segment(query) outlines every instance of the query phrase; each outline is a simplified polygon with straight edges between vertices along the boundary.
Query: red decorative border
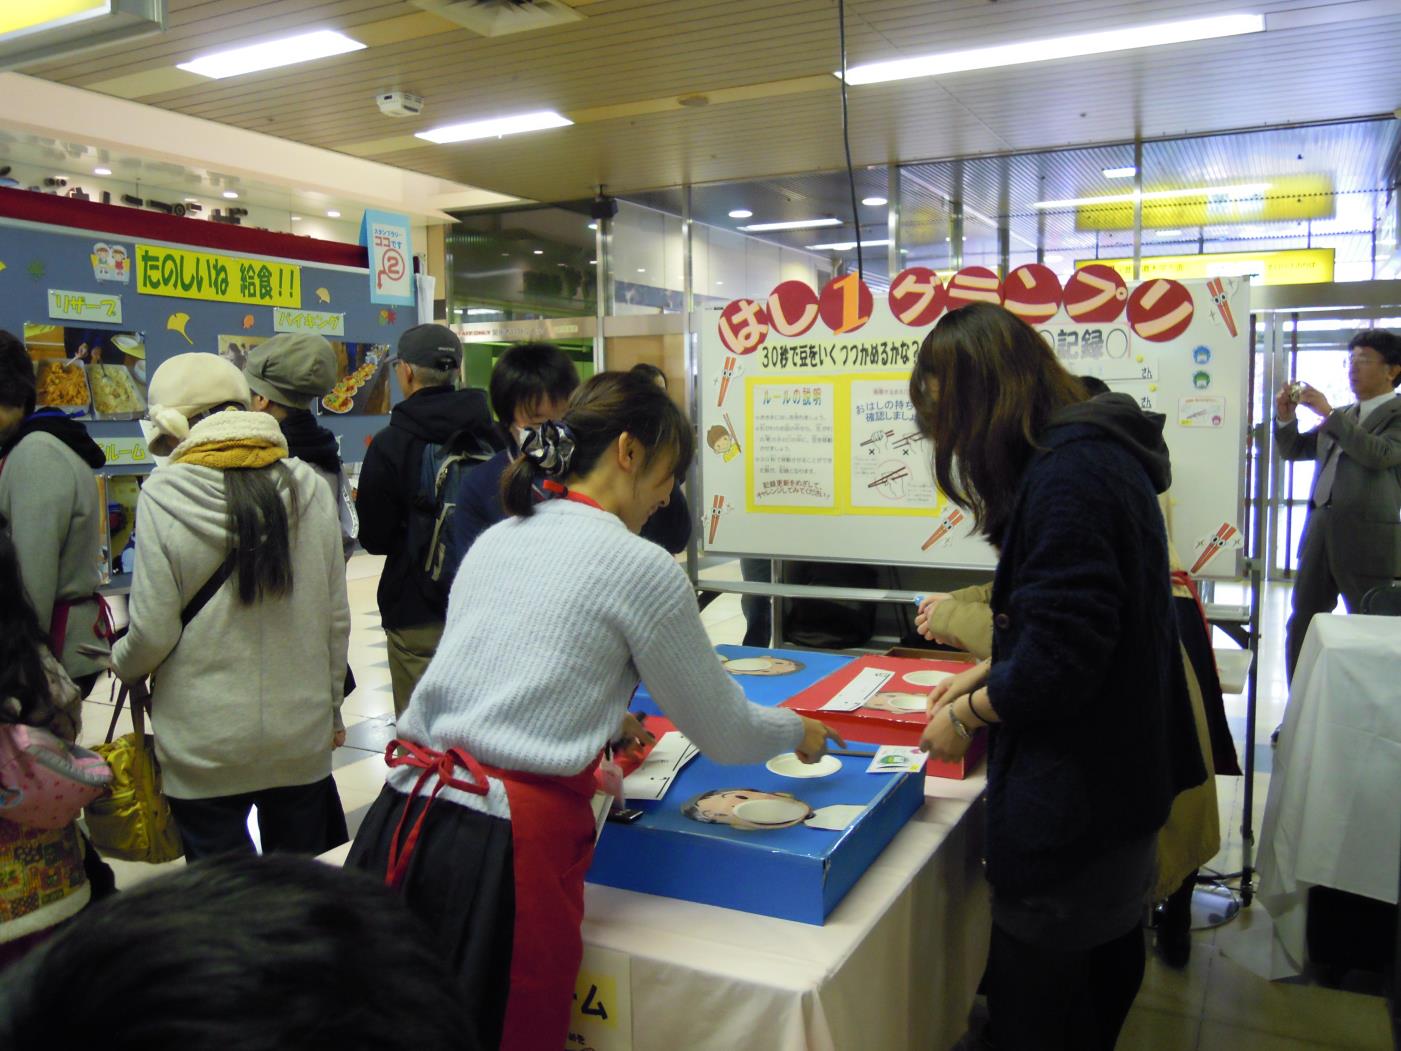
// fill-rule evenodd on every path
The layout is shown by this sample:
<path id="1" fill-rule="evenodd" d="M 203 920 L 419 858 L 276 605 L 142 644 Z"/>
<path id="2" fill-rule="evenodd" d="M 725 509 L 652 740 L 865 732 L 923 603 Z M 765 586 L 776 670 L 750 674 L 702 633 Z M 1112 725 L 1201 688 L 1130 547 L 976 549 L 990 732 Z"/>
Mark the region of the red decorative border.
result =
<path id="1" fill-rule="evenodd" d="M 0 217 L 121 236 L 133 239 L 141 238 L 233 252 L 365 269 L 369 266 L 366 247 L 182 217 L 130 207 L 104 204 L 0 186 Z"/>

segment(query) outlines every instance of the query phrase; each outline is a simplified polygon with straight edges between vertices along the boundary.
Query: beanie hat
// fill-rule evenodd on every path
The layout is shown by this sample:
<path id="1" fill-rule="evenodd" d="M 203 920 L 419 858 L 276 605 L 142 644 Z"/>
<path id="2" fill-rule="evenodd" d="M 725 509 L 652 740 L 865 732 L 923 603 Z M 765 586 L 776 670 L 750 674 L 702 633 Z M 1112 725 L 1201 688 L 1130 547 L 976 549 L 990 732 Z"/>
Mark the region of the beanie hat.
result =
<path id="1" fill-rule="evenodd" d="M 251 349 L 247 355 L 244 373 L 250 391 L 280 405 L 295 409 L 309 409 L 314 399 L 326 395 L 334 388 L 338 375 L 338 361 L 334 350 L 326 339 L 314 333 L 292 333 L 278 335 Z"/>
<path id="2" fill-rule="evenodd" d="M 232 362 L 215 354 L 204 352 L 188 352 L 168 358 L 156 370 L 150 381 L 148 391 L 148 417 L 155 433 L 147 441 L 154 455 L 165 455 L 189 435 L 191 420 L 218 406 L 232 403 L 246 410 L 250 407 L 250 391 L 242 373 Z"/>

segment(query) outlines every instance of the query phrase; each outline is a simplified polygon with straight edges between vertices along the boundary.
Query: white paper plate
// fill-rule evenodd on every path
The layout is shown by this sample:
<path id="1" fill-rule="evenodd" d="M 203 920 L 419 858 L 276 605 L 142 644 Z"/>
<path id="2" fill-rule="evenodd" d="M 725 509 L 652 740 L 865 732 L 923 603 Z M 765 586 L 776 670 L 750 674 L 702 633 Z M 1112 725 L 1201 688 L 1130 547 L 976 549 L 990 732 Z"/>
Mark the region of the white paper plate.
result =
<path id="1" fill-rule="evenodd" d="M 932 687 L 952 677 L 954 673 L 936 670 L 921 670 L 908 673 L 903 676 L 904 681 L 918 686 Z"/>
<path id="2" fill-rule="evenodd" d="M 827 776 L 840 771 L 842 767 L 841 761 L 835 756 L 825 755 L 814 764 L 805 764 L 795 753 L 785 753 L 769 760 L 766 765 L 769 771 L 781 776 L 793 778 L 815 778 Z"/>
<path id="3" fill-rule="evenodd" d="M 767 671 L 770 667 L 772 662 L 767 658 L 751 657 L 753 658 L 737 658 L 725 662 L 725 669 L 733 673 L 749 673 Z"/>
<path id="4" fill-rule="evenodd" d="M 796 799 L 768 798 L 749 800 L 736 805 L 733 812 L 735 816 L 750 824 L 757 826 L 777 826 L 799 821 L 806 817 L 810 811 L 808 805 Z"/>
<path id="5" fill-rule="evenodd" d="M 889 702 L 897 711 L 907 713 L 925 711 L 927 700 L 925 694 L 909 693 L 899 693 L 898 699 L 894 699 Z"/>

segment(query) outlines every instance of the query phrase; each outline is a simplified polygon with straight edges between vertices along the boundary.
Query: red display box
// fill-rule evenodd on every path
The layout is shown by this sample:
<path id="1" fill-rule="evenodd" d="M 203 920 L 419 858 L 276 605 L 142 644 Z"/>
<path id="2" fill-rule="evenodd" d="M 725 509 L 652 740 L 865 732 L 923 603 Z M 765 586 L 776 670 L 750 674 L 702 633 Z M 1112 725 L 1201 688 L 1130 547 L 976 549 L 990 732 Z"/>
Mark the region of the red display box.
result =
<path id="1" fill-rule="evenodd" d="M 925 713 L 925 697 L 938 680 L 968 670 L 969 663 L 949 660 L 913 659 L 879 655 L 856 658 L 781 704 L 823 722 L 846 737 L 879 744 L 917 745 L 927 721 Z M 958 780 L 965 779 L 987 751 L 987 734 L 980 729 L 963 759 L 953 763 L 932 759 L 926 765 L 928 775 Z M 841 706 L 836 708 L 824 707 L 834 702 Z"/>

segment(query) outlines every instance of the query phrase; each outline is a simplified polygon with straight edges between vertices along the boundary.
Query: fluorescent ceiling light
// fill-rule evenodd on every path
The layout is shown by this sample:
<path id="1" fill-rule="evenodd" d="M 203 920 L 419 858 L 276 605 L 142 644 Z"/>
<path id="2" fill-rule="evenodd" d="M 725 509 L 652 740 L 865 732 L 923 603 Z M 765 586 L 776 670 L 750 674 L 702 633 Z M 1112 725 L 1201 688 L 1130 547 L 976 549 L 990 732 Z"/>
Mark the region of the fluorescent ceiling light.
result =
<path id="1" fill-rule="evenodd" d="M 833 217 L 826 218 L 754 224 L 738 227 L 740 231 L 757 232 L 774 231 L 811 228 L 841 225 L 843 220 Z"/>
<path id="2" fill-rule="evenodd" d="M 857 85 L 939 75 L 1090 55 L 1261 32 L 1265 29 L 1264 15 L 1255 14 L 1232 14 L 1207 18 L 1143 25 L 1124 28 L 858 65 L 848 69 L 847 83 Z"/>
<path id="3" fill-rule="evenodd" d="M 1162 231 L 1157 231 L 1155 236 L 1163 238 L 1182 236 L 1183 232 L 1182 230 L 1164 230 Z"/>
<path id="4" fill-rule="evenodd" d="M 326 213 L 327 217 L 335 219 L 341 217 L 341 212 L 337 210 L 328 210 Z"/>
<path id="5" fill-rule="evenodd" d="M 476 316 L 485 315 L 491 315 L 501 313 L 500 309 L 484 308 L 467 308 L 466 314 Z"/>
<path id="6" fill-rule="evenodd" d="M 637 273 L 646 273 L 645 268 L 637 268 Z"/>
<path id="7" fill-rule="evenodd" d="M 239 195 L 237 192 L 231 190 L 223 191 L 222 196 L 226 199 L 234 200 L 238 199 Z"/>
<path id="8" fill-rule="evenodd" d="M 298 215 L 290 215 L 290 221 L 294 222 L 298 222 L 302 220 L 302 217 Z"/>
<path id="9" fill-rule="evenodd" d="M 1133 166 L 1106 168 L 1102 169 L 1102 175 L 1107 178 L 1113 179 L 1124 178 L 1131 178 L 1137 174 L 1137 168 Z"/>
<path id="10" fill-rule="evenodd" d="M 1215 187 L 1202 187 L 1132 193 L 1036 202 L 1031 206 L 1040 209 L 1074 207 L 1090 205 L 1132 203 L 1135 199 L 1152 200 L 1202 196 L 1239 198 L 1260 195 L 1270 188 L 1269 182 Z"/>
<path id="11" fill-rule="evenodd" d="M 538 256 L 544 254 L 544 250 L 540 250 L 536 249 L 538 250 L 533 250 L 533 254 Z"/>
<path id="12" fill-rule="evenodd" d="M 806 246 L 808 250 L 823 250 L 842 251 L 851 250 L 857 248 L 857 242 L 852 241 L 812 245 Z M 880 239 L 860 242 L 861 248 L 888 246 L 893 242 L 889 239 Z"/>
<path id="13" fill-rule="evenodd" d="M 238 48 L 210 53 L 179 64 L 178 68 L 213 79 L 221 79 L 364 49 L 366 45 L 333 30 L 319 30 L 294 36 L 264 41 Z"/>
<path id="14" fill-rule="evenodd" d="M 591 223 L 587 224 L 587 228 L 592 231 L 596 231 L 598 229 L 598 225 L 595 221 L 595 223 Z"/>
<path id="15" fill-rule="evenodd" d="M 112 174 L 111 169 L 104 167 L 95 167 L 92 174 L 99 176 L 109 176 Z"/>
<path id="16" fill-rule="evenodd" d="M 462 142 L 573 125 L 573 121 L 553 111 L 540 111 L 513 116 L 488 119 L 443 126 L 415 133 L 416 137 L 439 144 Z"/>
<path id="17" fill-rule="evenodd" d="M 883 206 L 888 204 L 887 198 L 876 196 L 871 196 L 862 199 L 861 204 L 874 207 Z"/>
<path id="18" fill-rule="evenodd" d="M 728 212 L 729 218 L 736 219 L 746 219 L 752 217 L 753 214 L 751 210 L 743 209 L 735 209 Z"/>

